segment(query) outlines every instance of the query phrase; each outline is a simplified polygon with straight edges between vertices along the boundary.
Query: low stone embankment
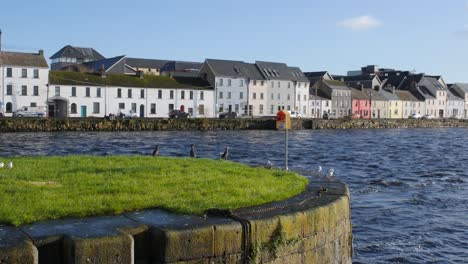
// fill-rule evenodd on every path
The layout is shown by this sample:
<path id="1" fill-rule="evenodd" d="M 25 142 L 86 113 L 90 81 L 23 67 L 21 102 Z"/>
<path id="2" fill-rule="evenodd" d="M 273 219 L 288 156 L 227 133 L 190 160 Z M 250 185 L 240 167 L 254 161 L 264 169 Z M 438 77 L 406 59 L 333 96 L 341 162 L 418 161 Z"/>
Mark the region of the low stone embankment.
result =
<path id="1" fill-rule="evenodd" d="M 268 119 L 264 118 L 210 119 L 124 119 L 110 120 L 95 118 L 71 118 L 67 119 L 27 118 L 0 118 L 0 132 L 42 132 L 65 131 L 140 131 L 189 130 L 270 130 L 275 129 L 275 120 L 272 118 Z M 292 128 L 296 130 L 303 129 L 349 129 L 372 128 L 428 128 L 451 127 L 468 127 L 468 120 L 437 119 L 431 120 L 387 119 L 361 120 L 363 119 L 351 120 L 340 119 L 336 120 L 308 119 L 292 119 Z"/>
<path id="2" fill-rule="evenodd" d="M 148 210 L 116 216 L 58 220 L 41 222 L 17 228 L 0 225 L 0 263 L 10 264 L 17 263 L 30 264 L 53 263 L 126 263 L 228 263 L 336 263 L 351 264 L 352 250 L 352 239 L 349 190 L 344 183 L 317 180 L 310 183 L 305 192 L 285 201 L 231 211 L 212 210 L 207 216 L 175 215 L 159 209 Z"/>

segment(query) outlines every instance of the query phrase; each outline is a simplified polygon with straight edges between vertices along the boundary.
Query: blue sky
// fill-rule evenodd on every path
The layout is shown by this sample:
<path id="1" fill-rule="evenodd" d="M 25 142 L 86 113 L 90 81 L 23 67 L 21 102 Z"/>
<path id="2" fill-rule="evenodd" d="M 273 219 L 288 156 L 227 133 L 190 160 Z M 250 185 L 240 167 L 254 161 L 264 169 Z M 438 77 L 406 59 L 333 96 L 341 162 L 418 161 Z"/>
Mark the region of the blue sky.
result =
<path id="1" fill-rule="evenodd" d="M 307 0 L 238 0 L 234 1 L 208 0 L 195 1 L 191 0 L 150 1 L 90 0 L 71 1 L 45 0 L 25 0 L 21 1 L 2 1 L 1 7 L 0 26 L 3 32 L 3 50 L 24 51 L 34 51 L 44 49 L 48 57 L 67 44 L 94 48 L 107 57 L 122 55 L 145 58 L 202 61 L 206 58 L 231 59 L 252 62 L 262 60 L 282 62 L 299 67 L 304 71 L 327 70 L 335 74 L 341 74 L 368 64 L 376 64 L 382 67 L 398 68 L 443 75 L 448 82 L 468 82 L 468 0 L 400 0 L 384 1 L 364 0 L 342 1 L 334 0 L 323 1 Z"/>

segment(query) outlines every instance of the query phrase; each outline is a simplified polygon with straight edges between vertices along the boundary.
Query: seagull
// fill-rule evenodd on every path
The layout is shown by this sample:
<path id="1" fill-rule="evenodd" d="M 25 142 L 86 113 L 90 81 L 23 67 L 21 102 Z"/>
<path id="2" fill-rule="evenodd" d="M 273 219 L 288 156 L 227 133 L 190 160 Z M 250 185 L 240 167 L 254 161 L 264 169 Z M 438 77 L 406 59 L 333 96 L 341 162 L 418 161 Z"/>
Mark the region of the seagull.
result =
<path id="1" fill-rule="evenodd" d="M 7 166 L 8 169 L 12 169 L 13 167 L 13 162 L 9 162 Z"/>
<path id="2" fill-rule="evenodd" d="M 329 169 L 327 173 L 326 178 L 327 180 L 331 180 L 335 179 L 334 174 L 334 169 L 332 168 L 333 169 Z"/>
<path id="3" fill-rule="evenodd" d="M 0 168 L 4 168 L 5 164 L 2 162 L 0 162 Z"/>
<path id="4" fill-rule="evenodd" d="M 267 160 L 267 164 L 266 164 L 265 168 L 270 169 L 273 167 L 273 163 L 269 160 Z"/>
<path id="5" fill-rule="evenodd" d="M 192 158 L 196 158 L 195 144 L 193 144 L 191 145 L 190 156 Z"/>
<path id="6" fill-rule="evenodd" d="M 222 154 L 221 159 L 228 160 L 229 156 L 229 147 L 228 148 L 227 146 Z"/>
<path id="7" fill-rule="evenodd" d="M 318 166 L 318 168 L 317 172 L 320 173 L 322 172 L 322 167 L 320 166 Z"/>
<path id="8" fill-rule="evenodd" d="M 157 144 L 154 148 L 152 155 L 153 156 L 159 156 L 160 152 L 159 151 L 159 147 Z"/>

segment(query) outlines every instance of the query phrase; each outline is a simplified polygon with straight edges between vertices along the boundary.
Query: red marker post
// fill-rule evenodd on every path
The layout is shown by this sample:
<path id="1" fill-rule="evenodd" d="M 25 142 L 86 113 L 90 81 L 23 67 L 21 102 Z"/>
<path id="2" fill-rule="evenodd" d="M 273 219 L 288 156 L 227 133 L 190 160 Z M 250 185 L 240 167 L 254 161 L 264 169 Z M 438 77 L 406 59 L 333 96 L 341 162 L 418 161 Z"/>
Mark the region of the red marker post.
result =
<path id="1" fill-rule="evenodd" d="M 288 130 L 291 129 L 291 120 L 289 112 L 282 110 L 281 110 L 277 113 L 276 118 L 276 128 L 279 130 L 285 130 L 285 169 L 288 170 Z"/>

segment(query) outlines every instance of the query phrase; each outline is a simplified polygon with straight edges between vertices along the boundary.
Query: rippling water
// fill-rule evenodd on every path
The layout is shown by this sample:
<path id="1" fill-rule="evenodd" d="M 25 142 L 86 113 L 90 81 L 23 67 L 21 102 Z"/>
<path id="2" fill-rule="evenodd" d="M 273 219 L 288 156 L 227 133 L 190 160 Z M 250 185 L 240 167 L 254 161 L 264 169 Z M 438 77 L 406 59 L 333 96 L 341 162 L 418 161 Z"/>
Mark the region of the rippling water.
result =
<path id="1" fill-rule="evenodd" d="M 290 169 L 311 170 L 320 165 L 325 169 L 333 167 L 338 177 L 349 184 L 352 196 L 352 215 L 355 255 L 353 259 L 354 263 L 468 263 L 468 129 L 396 129 L 392 130 L 363 130 L 295 131 L 290 133 Z M 96 155 L 123 154 L 137 155 L 141 154 L 148 155 L 156 144 L 161 145 L 161 155 L 174 156 L 188 156 L 191 142 L 197 144 L 198 156 L 216 158 L 227 145 L 231 146 L 233 160 L 249 164 L 265 164 L 268 158 L 277 166 L 283 166 L 283 132 L 273 131 L 223 131 L 218 132 L 181 132 L 55 133 L 28 133 L 0 134 L 0 156 L 91 154 Z"/>

